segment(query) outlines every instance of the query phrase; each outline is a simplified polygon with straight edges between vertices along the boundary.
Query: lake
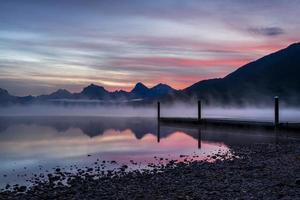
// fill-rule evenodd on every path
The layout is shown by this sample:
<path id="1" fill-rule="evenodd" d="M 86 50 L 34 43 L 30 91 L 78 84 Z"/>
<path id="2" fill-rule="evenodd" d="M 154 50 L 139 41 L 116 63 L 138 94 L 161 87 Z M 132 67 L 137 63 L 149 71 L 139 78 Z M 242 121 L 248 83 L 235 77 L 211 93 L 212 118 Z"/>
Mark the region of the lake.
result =
<path id="1" fill-rule="evenodd" d="M 157 164 L 167 162 L 168 160 L 175 159 L 179 161 L 190 160 L 203 160 L 212 161 L 211 156 L 215 154 L 225 154 L 236 145 L 248 145 L 259 142 L 268 143 L 273 143 L 278 142 L 278 136 L 271 131 L 230 129 L 218 128 L 192 128 L 174 127 L 164 124 L 158 124 L 156 119 L 150 118 L 125 117 L 121 118 L 115 117 L 99 117 L 95 116 L 91 117 L 85 116 L 77 117 L 51 116 L 45 117 L 34 116 L 30 117 L 0 117 L 0 188 L 4 188 L 7 183 L 12 184 L 21 184 L 30 185 L 29 179 L 41 176 L 46 173 L 51 173 L 58 167 L 66 171 L 74 172 L 79 168 L 89 167 L 101 163 L 102 170 L 111 170 L 126 164 L 129 170 L 149 168 L 148 163 L 153 163 Z M 290 139 L 287 135 L 283 139 Z"/>

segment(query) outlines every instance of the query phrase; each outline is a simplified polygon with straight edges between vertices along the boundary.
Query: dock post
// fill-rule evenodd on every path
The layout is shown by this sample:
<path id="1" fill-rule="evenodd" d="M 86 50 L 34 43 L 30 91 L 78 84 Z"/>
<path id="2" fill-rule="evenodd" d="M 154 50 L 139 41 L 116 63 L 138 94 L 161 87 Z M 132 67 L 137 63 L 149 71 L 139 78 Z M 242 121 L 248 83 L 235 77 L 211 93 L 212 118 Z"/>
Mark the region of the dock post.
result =
<path id="1" fill-rule="evenodd" d="M 275 127 L 278 127 L 279 123 L 279 97 L 277 96 L 274 97 L 275 102 L 274 107 L 274 123 Z"/>
<path id="2" fill-rule="evenodd" d="M 201 100 L 198 100 L 198 121 L 201 121 L 202 116 L 201 115 Z"/>
<path id="3" fill-rule="evenodd" d="M 157 105 L 157 119 L 160 120 L 160 102 L 158 100 Z"/>

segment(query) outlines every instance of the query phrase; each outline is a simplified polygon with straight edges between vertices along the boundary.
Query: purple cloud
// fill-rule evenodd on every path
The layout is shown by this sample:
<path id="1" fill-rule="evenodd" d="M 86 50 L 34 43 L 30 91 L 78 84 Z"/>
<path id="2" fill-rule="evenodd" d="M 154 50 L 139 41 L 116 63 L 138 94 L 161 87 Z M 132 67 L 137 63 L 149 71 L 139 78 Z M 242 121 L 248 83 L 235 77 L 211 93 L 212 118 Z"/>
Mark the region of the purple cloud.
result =
<path id="1" fill-rule="evenodd" d="M 276 36 L 284 34 L 285 32 L 282 28 L 278 27 L 264 27 L 260 28 L 249 28 L 249 31 L 252 33 L 265 36 Z"/>

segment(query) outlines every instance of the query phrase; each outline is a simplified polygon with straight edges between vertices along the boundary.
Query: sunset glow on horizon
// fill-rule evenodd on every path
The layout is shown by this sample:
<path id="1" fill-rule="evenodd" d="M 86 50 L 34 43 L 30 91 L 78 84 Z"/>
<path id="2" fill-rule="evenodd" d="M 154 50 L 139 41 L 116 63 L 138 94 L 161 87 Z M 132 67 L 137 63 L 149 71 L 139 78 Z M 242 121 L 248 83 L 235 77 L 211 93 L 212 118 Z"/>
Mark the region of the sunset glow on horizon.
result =
<path id="1" fill-rule="evenodd" d="M 119 0 L 113 1 L 85 1 L 81 0 L 69 1 L 37 1 L 33 0 L 23 1 L 12 0 L 0 2 L 0 87 L 6 89 L 13 95 L 37 95 L 50 93 L 62 88 L 67 89 L 72 92 L 80 92 L 82 88 L 92 83 L 102 86 L 111 91 L 120 89 L 130 91 L 138 81 L 150 87 L 160 83 L 165 83 L 177 89 L 183 89 L 201 80 L 216 78 L 221 78 L 247 63 L 299 41 L 300 24 L 298 18 L 300 6 L 300 0 L 282 1 L 237 1 L 233 0 L 220 1 L 182 1 L 178 0 L 154 1 Z"/>

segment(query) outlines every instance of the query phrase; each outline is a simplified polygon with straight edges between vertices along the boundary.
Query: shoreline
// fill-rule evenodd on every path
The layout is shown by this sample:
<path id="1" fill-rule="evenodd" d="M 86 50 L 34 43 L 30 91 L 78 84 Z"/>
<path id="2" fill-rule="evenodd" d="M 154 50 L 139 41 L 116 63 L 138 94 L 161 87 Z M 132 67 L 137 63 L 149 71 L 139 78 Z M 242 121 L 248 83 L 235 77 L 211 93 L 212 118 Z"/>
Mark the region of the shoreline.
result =
<path id="1" fill-rule="evenodd" d="M 257 144 L 249 146 L 237 146 L 232 148 L 232 159 L 224 159 L 223 155 L 217 156 L 215 162 L 199 161 L 191 161 L 184 163 L 177 163 L 172 160 L 165 165 L 152 166 L 152 170 L 138 170 L 127 172 L 127 166 L 123 166 L 117 171 L 105 173 L 99 176 L 89 173 L 94 170 L 91 168 L 82 169 L 76 174 L 65 173 L 58 169 L 54 174 L 48 174 L 49 180 L 44 182 L 39 182 L 34 186 L 27 188 L 23 186 L 18 186 L 10 190 L 0 192 L 0 199 L 66 199 L 103 199 L 236 199 L 300 199 L 300 144 L 298 140 L 293 142 L 277 144 Z"/>

